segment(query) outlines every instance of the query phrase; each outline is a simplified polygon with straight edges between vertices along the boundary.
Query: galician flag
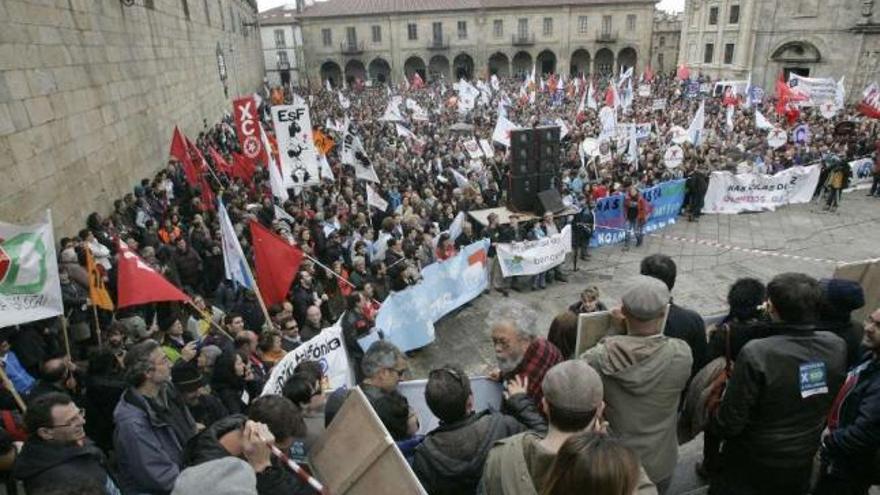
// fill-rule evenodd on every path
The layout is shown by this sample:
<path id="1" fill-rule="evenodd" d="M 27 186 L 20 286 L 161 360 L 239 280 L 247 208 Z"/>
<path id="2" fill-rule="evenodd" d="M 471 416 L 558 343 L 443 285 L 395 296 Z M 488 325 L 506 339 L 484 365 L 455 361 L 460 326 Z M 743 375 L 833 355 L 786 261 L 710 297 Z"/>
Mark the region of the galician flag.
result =
<path id="1" fill-rule="evenodd" d="M 221 200 L 219 200 L 219 209 L 218 213 L 221 230 L 223 256 L 224 256 L 225 277 L 248 289 L 255 290 L 254 278 L 240 245 L 235 231 L 226 209 Z"/>
<path id="2" fill-rule="evenodd" d="M 0 222 L 0 328 L 58 316 L 63 313 L 63 308 L 50 212 L 47 210 L 44 218 L 40 223 L 23 226 Z"/>

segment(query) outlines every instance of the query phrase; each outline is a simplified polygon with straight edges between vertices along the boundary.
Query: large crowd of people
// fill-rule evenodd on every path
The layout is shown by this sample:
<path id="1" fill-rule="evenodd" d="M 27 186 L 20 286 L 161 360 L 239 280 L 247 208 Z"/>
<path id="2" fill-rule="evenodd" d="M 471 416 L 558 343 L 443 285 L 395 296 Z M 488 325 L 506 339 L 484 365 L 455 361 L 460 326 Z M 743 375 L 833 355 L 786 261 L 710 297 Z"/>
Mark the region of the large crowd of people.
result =
<path id="1" fill-rule="evenodd" d="M 273 197 L 268 170 L 260 166 L 250 181 L 222 173 L 215 160 L 241 150 L 230 117 L 201 131 L 195 141 L 212 168 L 203 184 L 224 201 L 246 257 L 254 256 L 246 222 L 255 220 L 301 249 L 306 256 L 285 301 L 262 310 L 257 295 L 225 278 L 221 231 L 215 206 L 188 183 L 180 163 L 172 159 L 154 177 L 143 179 L 105 215 L 93 213 L 77 236 L 61 238 L 58 263 L 67 325 L 56 318 L 0 329 L 0 357 L 11 386 L 28 406 L 23 414 L 9 389 L 0 394 L 0 471 L 23 483 L 28 494 L 313 493 L 315 489 L 281 463 L 273 447 L 302 462 L 333 419 L 348 391 L 328 389 L 324 370 L 314 362 L 301 362 L 278 394 L 261 395 L 269 372 L 287 354 L 339 320 L 359 386 L 429 494 L 668 493 L 681 443 L 704 433 L 704 458 L 697 470 L 716 494 L 865 494 L 880 472 L 880 308 L 872 308 L 865 322 L 851 322 L 851 313 L 866 304 L 860 285 L 788 272 L 766 282 L 741 278 L 730 288 L 728 316 L 708 328 L 699 314 L 671 302 L 677 270 L 671 258 L 655 254 L 642 260 L 641 275 L 610 308 L 617 330 L 581 355 L 575 355 L 576 314 L 604 310 L 598 287 L 571 288 L 577 301 L 555 318 L 549 332 L 537 327 L 534 313 L 519 307 L 492 314 L 491 340 L 505 393 L 502 410 L 476 410 L 468 375 L 453 363 L 428 374 L 424 400 L 441 425 L 426 435 L 419 435 L 418 416 L 397 389 L 408 373 L 407 355 L 386 340 L 361 350 L 356 340 L 369 332 L 387 294 L 418 283 L 422 267 L 448 259 L 461 247 L 487 237 L 493 244 L 543 238 L 570 222 L 574 230 L 574 257 L 588 263 L 595 202 L 609 195 L 624 194 L 626 219 L 639 247 L 648 211 L 639 190 L 672 178 L 687 178 L 687 199 L 682 214 L 698 221 L 709 174 L 716 170 L 772 172 L 819 162 L 824 170 L 818 191 L 835 207 L 845 186 L 834 177 L 840 164 L 878 150 L 877 126 L 848 105 L 828 120 L 815 109 L 777 116 L 771 97 L 736 110 L 730 129 L 720 95 L 688 93 L 688 82 L 661 73 L 639 83 L 650 87 L 651 97 L 635 96 L 618 110 L 619 122 L 650 123 L 651 133 L 638 143 L 638 161 L 629 159 L 629 144 L 610 138 L 599 153 L 582 156 L 580 143 L 603 133 L 595 110 L 580 107 L 590 84 L 599 96 L 618 79 L 580 80 L 543 76 L 529 85 L 521 77 L 479 83 L 487 90 L 473 109 L 460 113 L 454 86 L 443 80 L 391 87 L 353 82 L 350 88 L 279 88 L 262 95 L 260 116 L 271 130 L 270 105 L 300 96 L 308 102 L 315 131 L 341 143 L 345 126 L 360 137 L 380 182 L 370 184 L 389 205 L 384 212 L 368 204 L 365 187 L 334 146 L 326 156 L 334 177 L 294 192 L 281 204 Z M 488 225 L 466 221 L 454 239 L 447 232 L 458 214 L 505 205 L 510 162 L 509 151 L 495 142 L 493 157 L 474 161 L 464 146 L 472 138 L 491 140 L 500 113 L 521 127 L 564 124 L 556 184 L 565 204 L 578 212 L 566 217 L 543 216 L 531 221 L 489 219 Z M 115 298 L 117 238 L 193 299 L 193 307 L 168 302 L 93 312 L 85 254 L 93 256 Z M 686 127 L 702 101 L 706 108 L 700 145 L 684 144 L 683 166 L 669 169 L 662 160 L 673 126 Z M 567 277 L 559 267 L 531 277 L 504 278 L 496 260 L 489 263 L 491 288 L 508 297 L 511 290 L 540 290 Z M 808 123 L 812 140 L 772 148 L 754 122 L 755 107 L 780 126 Z M 406 136 L 381 119 L 392 93 L 407 99 Z M 855 129 L 843 136 L 834 131 L 842 121 L 856 121 Z M 880 194 L 880 156 L 871 194 Z M 409 118 L 415 106 L 428 113 L 427 120 Z M 666 100 L 665 110 L 651 110 L 655 98 Z"/>

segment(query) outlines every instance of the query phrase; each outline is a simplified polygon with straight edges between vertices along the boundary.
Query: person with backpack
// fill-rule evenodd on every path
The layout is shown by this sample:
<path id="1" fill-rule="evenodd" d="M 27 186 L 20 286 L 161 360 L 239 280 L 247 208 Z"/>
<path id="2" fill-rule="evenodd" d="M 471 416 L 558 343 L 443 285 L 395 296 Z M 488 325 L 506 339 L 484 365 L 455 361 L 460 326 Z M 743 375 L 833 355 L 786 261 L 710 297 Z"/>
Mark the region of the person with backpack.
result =
<path id="1" fill-rule="evenodd" d="M 850 169 L 848 165 L 837 157 L 833 156 L 828 159 L 830 170 L 826 182 L 826 186 L 828 190 L 828 198 L 824 210 L 834 212 L 837 208 L 842 195 L 842 191 L 849 186 L 850 178 Z"/>

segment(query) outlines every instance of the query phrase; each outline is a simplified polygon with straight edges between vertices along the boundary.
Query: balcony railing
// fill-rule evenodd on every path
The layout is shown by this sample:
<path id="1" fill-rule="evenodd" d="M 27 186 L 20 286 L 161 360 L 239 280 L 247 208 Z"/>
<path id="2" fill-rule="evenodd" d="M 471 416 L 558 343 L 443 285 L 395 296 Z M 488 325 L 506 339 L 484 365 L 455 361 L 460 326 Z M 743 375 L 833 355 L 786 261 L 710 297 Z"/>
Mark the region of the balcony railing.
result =
<path id="1" fill-rule="evenodd" d="M 445 50 L 449 49 L 449 38 L 444 36 L 429 38 L 427 49 L 430 50 Z"/>
<path id="2" fill-rule="evenodd" d="M 600 43 L 609 43 L 616 42 L 618 38 L 618 32 L 616 31 L 613 32 L 609 31 L 598 31 L 596 37 L 596 41 Z"/>
<path id="3" fill-rule="evenodd" d="M 522 33 L 518 33 L 513 35 L 512 36 L 512 45 L 516 46 L 520 46 L 535 45 L 535 37 L 534 33 L 530 34 Z"/>
<path id="4" fill-rule="evenodd" d="M 354 55 L 363 53 L 364 49 L 364 42 L 345 42 L 340 45 L 340 50 L 342 54 L 349 55 Z"/>

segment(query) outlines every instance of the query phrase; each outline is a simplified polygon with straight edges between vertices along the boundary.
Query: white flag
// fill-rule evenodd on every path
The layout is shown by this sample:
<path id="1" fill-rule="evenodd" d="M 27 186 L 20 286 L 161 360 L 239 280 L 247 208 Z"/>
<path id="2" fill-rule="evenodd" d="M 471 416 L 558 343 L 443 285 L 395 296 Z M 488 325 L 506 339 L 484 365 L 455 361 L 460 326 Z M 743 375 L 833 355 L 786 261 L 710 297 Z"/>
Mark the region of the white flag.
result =
<path id="1" fill-rule="evenodd" d="M 507 147 L 510 147 L 510 132 L 519 128 L 506 118 L 499 116 L 497 123 L 493 132 L 493 141 L 501 144 Z"/>
<path id="2" fill-rule="evenodd" d="M 266 152 L 268 159 L 267 167 L 269 172 L 271 190 L 274 197 L 283 202 L 289 200 L 289 195 L 278 166 L 273 154 L 264 130 L 260 124 L 260 133 L 263 147 Z"/>
<path id="3" fill-rule="evenodd" d="M 320 164 L 319 173 L 321 179 L 332 182 L 335 181 L 335 177 L 327 159 L 325 155 L 318 155 L 318 159 Z"/>
<path id="4" fill-rule="evenodd" d="M 705 115 L 704 102 L 701 101 L 700 105 L 691 122 L 687 131 L 689 139 L 694 146 L 699 146 L 703 139 L 703 132 L 705 121 Z"/>
<path id="5" fill-rule="evenodd" d="M 595 91 L 594 86 L 591 80 L 587 97 L 587 108 L 598 111 L 598 106 L 597 102 L 595 98 Z"/>
<path id="6" fill-rule="evenodd" d="M 274 205 L 274 211 L 276 219 L 284 220 L 290 223 L 291 226 L 297 223 L 295 219 L 282 208 L 278 205 Z"/>
<path id="7" fill-rule="evenodd" d="M 451 241 L 455 241 L 459 237 L 462 232 L 463 225 L 465 220 L 465 215 L 463 211 L 460 211 L 456 216 L 453 221 L 450 225 L 448 231 Z"/>
<path id="8" fill-rule="evenodd" d="M 733 132 L 734 128 L 734 122 L 733 118 L 734 114 L 734 105 L 727 105 L 726 110 L 726 123 L 728 132 Z"/>
<path id="9" fill-rule="evenodd" d="M 620 73 L 619 83 L 621 84 L 628 79 L 631 79 L 633 74 L 633 67 L 628 67 Z"/>
<path id="10" fill-rule="evenodd" d="M 636 130 L 636 126 L 631 126 L 630 131 L 629 143 L 628 150 L 628 159 L 629 163 L 638 166 L 638 148 Z"/>
<path id="11" fill-rule="evenodd" d="M 242 250 L 235 231 L 222 200 L 218 198 L 219 205 L 218 214 L 221 229 L 222 249 L 224 259 L 225 275 L 226 279 L 231 280 L 236 283 L 251 290 L 255 290 L 254 278 Z"/>
<path id="12" fill-rule="evenodd" d="M 338 97 L 339 103 L 342 108 L 346 110 L 350 108 L 350 100 L 346 97 L 345 97 L 341 91 L 339 92 L 338 93 Z"/>
<path id="13" fill-rule="evenodd" d="M 561 118 L 557 118 L 555 122 L 560 128 L 560 140 L 562 140 L 570 131 L 569 127 L 568 126 L 565 121 Z"/>
<path id="14" fill-rule="evenodd" d="M 774 125 L 770 123 L 762 113 L 756 108 L 755 111 L 755 124 L 757 129 L 766 130 L 772 130 L 774 127 Z"/>
<path id="15" fill-rule="evenodd" d="M 491 76 L 490 83 L 493 90 L 498 91 L 500 88 L 500 82 L 498 76 L 494 74 Z"/>
<path id="16" fill-rule="evenodd" d="M 399 137 L 416 139 L 416 137 L 414 133 L 402 125 L 397 123 L 396 122 L 395 127 L 397 134 Z"/>
<path id="17" fill-rule="evenodd" d="M 467 178 L 462 174 L 453 168 L 450 168 L 451 171 L 458 187 L 461 188 L 468 187 L 470 184 Z"/>
<path id="18" fill-rule="evenodd" d="M 379 121 L 396 122 L 403 122 L 404 120 L 400 111 L 399 106 L 401 102 L 400 97 L 392 97 L 389 101 L 388 105 L 382 117 L 378 119 Z"/>
<path id="19" fill-rule="evenodd" d="M 835 97 L 835 106 L 839 109 L 843 109 L 845 105 L 845 85 L 844 87 L 845 76 L 841 76 L 840 80 L 837 83 Z"/>
<path id="20" fill-rule="evenodd" d="M 329 79 L 328 79 L 326 80 L 325 81 L 325 88 L 328 92 L 332 92 L 332 88 Z"/>
<path id="21" fill-rule="evenodd" d="M 388 207 L 388 202 L 382 198 L 379 194 L 375 192 L 371 186 L 368 184 L 366 185 L 367 197 L 367 201 L 368 205 L 376 208 L 383 212 L 387 211 Z"/>

